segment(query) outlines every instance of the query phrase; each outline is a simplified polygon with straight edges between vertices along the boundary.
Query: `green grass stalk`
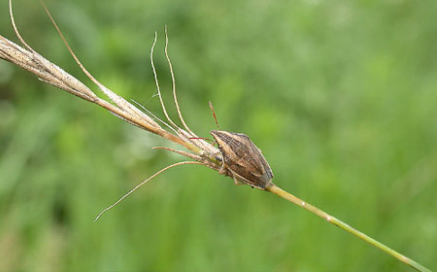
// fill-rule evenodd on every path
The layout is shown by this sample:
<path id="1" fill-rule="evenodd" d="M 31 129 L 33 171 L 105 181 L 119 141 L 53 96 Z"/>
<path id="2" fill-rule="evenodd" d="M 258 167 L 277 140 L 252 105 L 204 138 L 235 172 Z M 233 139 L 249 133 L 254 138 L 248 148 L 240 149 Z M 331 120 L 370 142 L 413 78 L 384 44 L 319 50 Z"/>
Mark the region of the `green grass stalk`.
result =
<path id="1" fill-rule="evenodd" d="M 418 271 L 425 272 L 432 272 L 422 265 L 389 247 L 361 232 L 340 220 L 334 217 L 314 206 L 287 192 L 277 186 L 273 184 L 273 185 L 266 188 L 266 191 L 270 191 L 278 196 L 287 200 L 293 203 L 302 208 L 307 210 L 316 215 L 322 218 L 328 222 L 340 228 L 365 241 L 375 247 L 392 256 L 402 262 L 410 266 Z"/>

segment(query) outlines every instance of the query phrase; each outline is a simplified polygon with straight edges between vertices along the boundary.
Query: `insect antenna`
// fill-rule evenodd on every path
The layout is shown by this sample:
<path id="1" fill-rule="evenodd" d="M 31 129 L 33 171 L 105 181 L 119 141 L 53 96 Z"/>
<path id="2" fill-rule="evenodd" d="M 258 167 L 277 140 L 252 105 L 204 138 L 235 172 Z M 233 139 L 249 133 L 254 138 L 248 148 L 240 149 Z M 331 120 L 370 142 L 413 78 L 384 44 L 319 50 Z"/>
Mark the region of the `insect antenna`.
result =
<path id="1" fill-rule="evenodd" d="M 220 127 L 217 119 L 216 114 L 214 110 L 214 108 L 211 101 L 209 101 L 209 106 L 212 112 L 214 119 L 216 123 L 217 128 L 220 129 Z"/>
<path id="2" fill-rule="evenodd" d="M 153 175 L 136 186 L 118 200 L 113 204 L 101 211 L 97 216 L 94 221 L 95 222 L 107 211 L 111 209 L 122 201 L 128 196 L 134 192 L 143 185 L 155 177 L 167 170 L 173 167 L 181 165 L 190 164 L 197 164 L 202 165 L 202 163 L 195 161 L 185 161 L 181 162 L 175 163 L 160 170 Z"/>

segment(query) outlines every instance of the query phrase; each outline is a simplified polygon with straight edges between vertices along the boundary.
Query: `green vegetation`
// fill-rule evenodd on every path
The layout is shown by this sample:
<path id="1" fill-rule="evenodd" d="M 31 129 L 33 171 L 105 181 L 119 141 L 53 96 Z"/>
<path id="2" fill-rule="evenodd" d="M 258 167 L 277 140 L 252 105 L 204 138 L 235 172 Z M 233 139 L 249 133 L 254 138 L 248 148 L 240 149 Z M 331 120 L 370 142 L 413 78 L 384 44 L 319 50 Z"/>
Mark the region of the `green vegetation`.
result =
<path id="1" fill-rule="evenodd" d="M 165 23 L 169 28 L 171 57 L 174 65 L 181 108 L 190 127 L 204 137 L 216 126 L 208 107 L 208 100 L 213 102 L 222 129 L 247 133 L 262 150 L 273 170 L 276 184 L 433 270 L 437 269 L 437 204 L 437 30 L 434 1 L 360 1 L 352 3 L 313 0 L 288 2 L 250 1 L 105 1 L 63 0 L 46 3 L 78 56 L 97 79 L 122 96 L 134 99 L 162 118 L 149 62 L 149 52 L 155 29 L 160 33 L 155 60 L 164 96 L 171 114 L 171 80 L 163 52 Z M 0 60 L 0 271 L 410 271 L 404 264 L 311 214 L 271 194 L 241 186 L 236 187 L 233 181 L 203 167 L 190 165 L 170 170 L 150 182 L 93 224 L 96 215 L 137 184 L 165 166 L 184 158 L 151 147 L 169 145 L 165 141 L 119 120 L 102 109 L 40 82 L 31 74 Z M 38 2 L 17 0 L 14 4 L 15 18 L 22 35 L 36 50 L 84 82 L 89 82 L 71 58 Z M 16 41 L 7 13 L 7 1 L 0 4 L 0 34 Z"/>

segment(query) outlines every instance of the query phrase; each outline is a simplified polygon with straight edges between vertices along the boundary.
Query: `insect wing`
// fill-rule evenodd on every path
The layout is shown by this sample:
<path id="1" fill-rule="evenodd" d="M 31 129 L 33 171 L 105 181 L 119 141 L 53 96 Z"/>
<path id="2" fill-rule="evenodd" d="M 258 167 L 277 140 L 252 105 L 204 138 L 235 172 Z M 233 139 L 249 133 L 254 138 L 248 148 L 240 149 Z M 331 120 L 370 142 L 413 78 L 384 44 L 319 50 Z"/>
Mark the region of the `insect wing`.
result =
<path id="1" fill-rule="evenodd" d="M 263 170 L 262 173 L 262 177 L 263 175 L 266 180 L 266 181 L 274 179 L 273 178 L 273 173 L 267 161 L 262 154 L 262 152 L 251 140 L 250 142 L 251 148 L 254 154 L 256 154 L 255 158 L 258 168 Z"/>

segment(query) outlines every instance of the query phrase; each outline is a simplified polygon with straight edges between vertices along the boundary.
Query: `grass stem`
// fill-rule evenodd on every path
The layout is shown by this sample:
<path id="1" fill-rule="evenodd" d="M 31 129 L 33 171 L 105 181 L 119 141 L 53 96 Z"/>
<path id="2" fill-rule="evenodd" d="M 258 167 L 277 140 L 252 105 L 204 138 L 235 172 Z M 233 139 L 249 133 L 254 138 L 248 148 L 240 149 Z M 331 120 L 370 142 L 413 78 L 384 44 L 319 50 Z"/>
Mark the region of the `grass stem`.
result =
<path id="1" fill-rule="evenodd" d="M 302 208 L 303 208 L 320 217 L 332 224 L 337 226 L 342 229 L 363 240 L 386 253 L 392 256 L 402 262 L 410 266 L 418 271 L 427 272 L 432 272 L 422 265 L 398 252 L 376 240 L 361 232 L 340 220 L 330 215 L 316 207 L 285 191 L 275 185 L 273 185 L 266 188 L 266 190 L 271 192 L 293 203 Z"/>

